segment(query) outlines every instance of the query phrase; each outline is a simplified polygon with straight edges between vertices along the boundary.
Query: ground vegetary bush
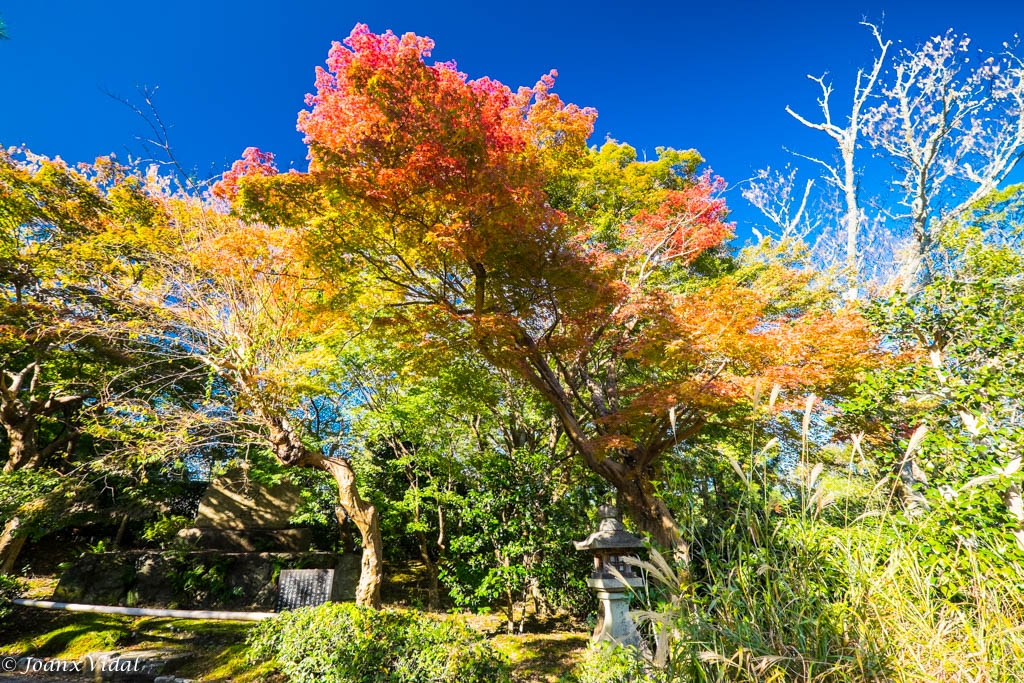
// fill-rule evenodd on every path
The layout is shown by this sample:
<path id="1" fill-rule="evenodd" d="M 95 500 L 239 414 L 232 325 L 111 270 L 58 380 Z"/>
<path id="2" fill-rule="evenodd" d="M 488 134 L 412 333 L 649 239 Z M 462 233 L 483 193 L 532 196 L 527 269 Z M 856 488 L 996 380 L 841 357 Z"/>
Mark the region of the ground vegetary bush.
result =
<path id="1" fill-rule="evenodd" d="M 0 575 L 0 618 L 4 617 L 10 612 L 10 601 L 17 596 L 20 592 L 21 587 L 19 582 L 12 577 L 5 575 Z"/>
<path id="2" fill-rule="evenodd" d="M 314 608 L 306 608 L 284 613 L 274 619 L 260 623 L 249 638 L 253 661 L 274 661 L 292 683 L 498 683 L 512 680 L 509 665 L 503 657 L 484 642 L 482 636 L 463 625 L 429 618 L 415 613 L 387 610 L 379 611 L 350 604 L 332 603 Z"/>
<path id="3" fill-rule="evenodd" d="M 748 547 L 734 563 L 712 569 L 714 583 L 677 602 L 678 609 L 664 609 L 662 625 L 670 629 L 670 656 L 666 672 L 669 680 L 726 683 L 800 682 L 805 683 L 844 683 L 897 680 L 906 683 L 938 681 L 1024 681 L 1024 638 L 1019 625 L 1024 619 L 1024 599 L 1007 584 L 999 585 L 979 572 L 961 588 L 971 599 L 953 602 L 944 597 L 932 571 L 915 558 L 916 548 L 900 538 L 873 551 L 855 529 L 839 529 L 814 519 L 802 525 L 790 525 L 764 541 L 761 554 Z"/>
<path id="4" fill-rule="evenodd" d="M 192 525 L 192 520 L 185 516 L 175 515 L 173 516 L 163 516 L 146 524 L 141 536 L 144 541 L 155 543 L 161 548 L 167 548 L 176 540 L 179 531 Z"/>
<path id="5" fill-rule="evenodd" d="M 669 680 L 660 676 L 660 672 L 647 665 L 634 648 L 613 647 L 610 643 L 600 643 L 588 647 L 580 661 L 564 681 L 568 683 L 652 683 Z"/>

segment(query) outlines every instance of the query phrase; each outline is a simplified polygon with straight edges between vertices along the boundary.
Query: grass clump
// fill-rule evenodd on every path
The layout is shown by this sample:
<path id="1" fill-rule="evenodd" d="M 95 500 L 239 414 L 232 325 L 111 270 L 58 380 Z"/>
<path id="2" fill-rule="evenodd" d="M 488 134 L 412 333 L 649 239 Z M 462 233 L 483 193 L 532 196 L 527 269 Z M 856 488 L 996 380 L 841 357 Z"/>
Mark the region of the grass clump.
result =
<path id="1" fill-rule="evenodd" d="M 661 663 L 669 680 L 729 683 L 896 681 L 911 683 L 938 681 L 1024 681 L 1024 598 L 1013 586 L 996 584 L 979 576 L 969 587 L 969 600 L 951 601 L 938 592 L 936 578 L 915 558 L 914 549 L 903 542 L 879 552 L 870 552 L 834 531 L 815 524 L 796 532 L 781 525 L 759 553 L 750 553 L 726 571 L 716 571 L 711 584 L 699 586 L 660 582 L 660 597 L 654 609 L 640 614 L 662 638 Z M 666 575 L 661 557 L 646 565 L 657 582 Z M 797 547 L 787 542 L 795 532 L 806 545 Z"/>
<path id="2" fill-rule="evenodd" d="M 10 613 L 11 605 L 11 600 L 17 597 L 21 594 L 23 588 L 20 582 L 13 577 L 4 574 L 0 574 L 0 619 Z"/>
<path id="3" fill-rule="evenodd" d="M 606 642 L 589 645 L 578 663 L 569 674 L 561 679 L 561 683 L 665 683 L 669 680 L 666 673 L 648 664 L 637 650 L 631 647 L 618 647 Z"/>

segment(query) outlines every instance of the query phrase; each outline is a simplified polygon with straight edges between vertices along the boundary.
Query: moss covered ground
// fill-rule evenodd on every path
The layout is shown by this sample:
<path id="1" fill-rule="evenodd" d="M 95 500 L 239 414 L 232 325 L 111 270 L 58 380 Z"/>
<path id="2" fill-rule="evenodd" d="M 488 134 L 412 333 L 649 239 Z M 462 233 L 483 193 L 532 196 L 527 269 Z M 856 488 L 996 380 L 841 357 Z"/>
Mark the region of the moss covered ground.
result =
<path id="1" fill-rule="evenodd" d="M 17 607 L 0 625 L 0 654 L 69 660 L 79 660 L 93 652 L 170 649 L 188 652 L 193 656 L 175 675 L 200 681 L 215 681 L 284 683 L 269 665 L 253 665 L 248 660 L 245 639 L 254 622 L 242 622 L 133 617 L 44 610 L 35 608 Z M 524 683 L 554 683 L 574 665 L 586 646 L 585 626 L 558 619 L 528 621 L 527 632 L 520 634 L 505 634 L 503 620 L 496 615 L 455 615 L 486 635 L 497 649 L 507 655 L 515 667 L 517 678 Z M 29 580 L 25 598 L 49 599 L 54 583 L 52 579 Z"/>

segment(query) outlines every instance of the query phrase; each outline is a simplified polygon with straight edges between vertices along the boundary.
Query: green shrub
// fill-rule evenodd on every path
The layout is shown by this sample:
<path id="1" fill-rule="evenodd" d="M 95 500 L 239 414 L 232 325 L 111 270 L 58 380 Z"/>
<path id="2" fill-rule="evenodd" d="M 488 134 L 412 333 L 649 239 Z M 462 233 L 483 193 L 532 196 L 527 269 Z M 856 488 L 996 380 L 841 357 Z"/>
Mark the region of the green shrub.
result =
<path id="1" fill-rule="evenodd" d="M 817 518 L 750 521 L 732 540 L 732 553 L 714 562 L 706 557 L 698 575 L 687 565 L 675 568 L 653 549 L 650 561 L 641 563 L 652 580 L 652 610 L 634 614 L 646 631 L 653 630 L 666 637 L 658 646 L 667 680 L 711 683 L 844 683 L 897 680 L 906 683 L 941 681 L 1024 681 L 1024 598 L 1013 583 L 1002 583 L 981 571 L 961 580 L 957 593 L 971 596 L 970 600 L 952 601 L 946 598 L 932 568 L 919 560 L 915 540 L 897 536 L 872 518 L 850 522 L 844 529 Z"/>
<path id="2" fill-rule="evenodd" d="M 656 672 L 649 666 L 645 666 L 644 660 L 634 648 L 616 647 L 607 642 L 589 646 L 580 661 L 565 680 L 566 683 L 647 683 L 664 679 L 656 676 Z"/>
<path id="3" fill-rule="evenodd" d="M 319 607 L 294 610 L 262 623 L 249 635 L 253 661 L 273 661 L 292 683 L 489 683 L 511 680 L 510 668 L 505 659 L 484 642 L 482 636 L 464 625 L 432 619 L 415 613 L 387 610 L 379 611 L 343 603 L 331 603 Z"/>
<path id="4" fill-rule="evenodd" d="M 22 587 L 20 582 L 15 578 L 5 575 L 0 574 L 0 618 L 5 617 L 10 611 L 11 600 L 20 594 Z"/>
<path id="5" fill-rule="evenodd" d="M 146 524 L 141 536 L 144 541 L 157 544 L 161 548 L 165 548 L 171 545 L 176 540 L 178 532 L 192 525 L 192 520 L 183 516 L 172 515 L 174 516 L 163 516 Z"/>

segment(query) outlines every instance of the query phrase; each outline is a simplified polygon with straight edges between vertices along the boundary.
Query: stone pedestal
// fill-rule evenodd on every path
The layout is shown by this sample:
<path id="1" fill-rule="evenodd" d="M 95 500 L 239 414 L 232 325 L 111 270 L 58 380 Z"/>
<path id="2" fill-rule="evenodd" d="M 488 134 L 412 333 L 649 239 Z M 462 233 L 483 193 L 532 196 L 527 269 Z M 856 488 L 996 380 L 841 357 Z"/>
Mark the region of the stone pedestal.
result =
<path id="1" fill-rule="evenodd" d="M 273 611 L 276 602 L 279 572 L 290 569 L 329 569 L 334 571 L 334 586 L 330 599 L 338 601 L 353 601 L 360 572 L 360 556 L 355 553 L 229 553 L 217 550 L 187 551 L 152 551 L 145 550 L 84 554 L 66 568 L 52 598 L 60 602 L 164 608 Z M 185 579 L 190 574 L 207 578 L 199 587 Z"/>
<path id="2" fill-rule="evenodd" d="M 148 550 L 85 554 L 64 571 L 54 595 L 60 601 L 127 606 L 270 611 L 275 606 L 279 572 L 295 569 L 326 570 L 333 572 L 330 600 L 354 600 L 360 569 L 359 554 L 310 553 L 312 530 L 292 527 L 290 520 L 302 500 L 298 488 L 289 484 L 266 486 L 249 479 L 244 468 L 236 468 L 209 484 L 200 504 L 194 527 L 180 531 L 174 549 L 162 551 Z"/>
<path id="3" fill-rule="evenodd" d="M 610 641 L 623 645 L 641 648 L 643 642 L 635 624 L 629 616 L 629 598 L 626 587 L 620 581 L 601 578 L 589 578 L 588 585 L 595 590 L 599 603 L 598 621 L 592 637 L 593 642 Z M 642 581 L 630 580 L 631 587 L 638 587 L 643 585 Z"/>

